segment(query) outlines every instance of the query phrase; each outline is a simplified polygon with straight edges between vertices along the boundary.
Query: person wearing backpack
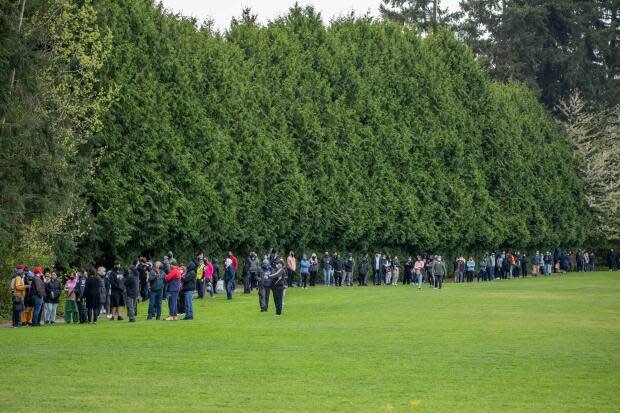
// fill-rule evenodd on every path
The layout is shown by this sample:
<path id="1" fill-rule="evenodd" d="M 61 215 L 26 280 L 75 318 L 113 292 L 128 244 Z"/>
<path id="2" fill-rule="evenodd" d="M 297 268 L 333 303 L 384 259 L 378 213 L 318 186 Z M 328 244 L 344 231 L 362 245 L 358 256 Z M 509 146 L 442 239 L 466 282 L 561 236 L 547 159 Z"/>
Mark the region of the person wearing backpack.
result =
<path id="1" fill-rule="evenodd" d="M 54 324 L 56 318 L 57 308 L 59 303 L 62 287 L 55 272 L 50 275 L 46 272 L 45 283 L 45 324 Z"/>
<path id="2" fill-rule="evenodd" d="M 21 314 L 24 309 L 24 300 L 28 286 L 24 282 L 24 265 L 19 264 L 15 268 L 15 272 L 11 281 L 11 287 L 13 298 L 13 304 L 12 308 L 13 312 L 12 316 L 12 325 L 14 328 L 18 328 L 22 326 L 21 319 Z"/>

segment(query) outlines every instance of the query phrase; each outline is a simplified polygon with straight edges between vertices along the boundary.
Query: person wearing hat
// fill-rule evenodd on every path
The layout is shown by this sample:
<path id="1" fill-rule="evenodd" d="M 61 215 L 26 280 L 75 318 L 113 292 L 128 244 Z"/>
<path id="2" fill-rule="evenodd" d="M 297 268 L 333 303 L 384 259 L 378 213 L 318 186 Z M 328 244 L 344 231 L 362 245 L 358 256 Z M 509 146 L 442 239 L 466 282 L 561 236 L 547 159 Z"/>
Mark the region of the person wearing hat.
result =
<path id="1" fill-rule="evenodd" d="M 44 279 L 45 283 L 45 320 L 44 318 L 45 324 L 54 324 L 56 318 L 57 308 L 59 303 L 62 287 L 57 277 L 56 273 L 50 273 L 46 270 Z"/>
<path id="2" fill-rule="evenodd" d="M 285 287 L 285 281 L 287 274 L 284 268 L 284 263 L 281 259 L 276 262 L 276 269 L 272 273 L 264 275 L 264 279 L 271 281 L 271 289 L 276 309 L 276 316 L 281 316 L 282 312 L 284 291 Z"/>
<path id="3" fill-rule="evenodd" d="M 77 278 L 75 273 L 71 273 L 68 280 L 65 282 L 64 289 L 66 293 L 66 298 L 64 310 L 64 319 L 66 324 L 70 324 L 72 322 L 77 323 L 79 319 L 78 309 L 76 301 L 76 292 Z"/>
<path id="4" fill-rule="evenodd" d="M 21 314 L 24 309 L 24 300 L 28 286 L 24 282 L 24 265 L 20 264 L 15 267 L 15 271 L 11 281 L 11 288 L 13 296 L 13 304 L 12 308 L 13 312 L 12 316 L 12 326 L 15 328 L 21 327 Z"/>

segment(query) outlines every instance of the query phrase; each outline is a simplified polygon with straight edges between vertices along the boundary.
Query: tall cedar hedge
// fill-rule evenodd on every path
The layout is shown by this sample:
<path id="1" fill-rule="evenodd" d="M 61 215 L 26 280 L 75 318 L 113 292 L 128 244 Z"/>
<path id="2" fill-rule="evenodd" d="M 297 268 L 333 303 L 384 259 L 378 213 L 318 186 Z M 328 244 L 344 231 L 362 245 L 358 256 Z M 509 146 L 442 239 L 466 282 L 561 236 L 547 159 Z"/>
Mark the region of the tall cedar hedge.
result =
<path id="1" fill-rule="evenodd" d="M 234 22 L 224 36 L 196 26 L 195 21 L 169 14 L 149 0 L 96 2 L 99 25 L 113 33 L 112 55 L 102 73 L 104 83 L 116 89 L 116 98 L 104 119 L 104 127 L 92 142 L 91 151 L 98 156 L 95 175 L 87 181 L 85 194 L 92 211 L 94 230 L 81 244 L 82 255 L 92 257 L 103 254 L 125 258 L 144 253 L 158 255 L 170 249 L 180 253 L 259 249 L 271 247 L 363 250 L 381 248 L 451 252 L 478 251 L 495 247 L 534 248 L 541 246 L 577 245 L 586 237 L 587 225 L 582 192 L 565 136 L 527 88 L 517 83 L 499 84 L 490 80 L 465 45 L 446 31 L 424 38 L 412 30 L 367 18 L 342 18 L 326 26 L 312 9 L 292 8 L 288 14 L 262 27 L 247 18 Z"/>

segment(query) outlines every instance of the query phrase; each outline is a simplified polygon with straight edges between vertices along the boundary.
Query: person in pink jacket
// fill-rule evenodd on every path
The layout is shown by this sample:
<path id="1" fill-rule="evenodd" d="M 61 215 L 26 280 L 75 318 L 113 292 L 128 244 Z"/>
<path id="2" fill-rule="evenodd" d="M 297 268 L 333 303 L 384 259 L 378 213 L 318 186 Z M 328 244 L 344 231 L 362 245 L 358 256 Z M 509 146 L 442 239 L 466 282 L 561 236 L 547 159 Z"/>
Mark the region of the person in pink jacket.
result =
<path id="1" fill-rule="evenodd" d="M 204 276 L 206 284 L 206 287 L 212 299 L 214 296 L 214 290 L 215 286 L 213 284 L 213 277 L 214 267 L 212 263 L 210 262 L 208 258 L 205 258 L 205 272 Z"/>
<path id="2" fill-rule="evenodd" d="M 414 266 L 414 273 L 417 279 L 417 285 L 419 290 L 420 290 L 422 285 L 423 279 L 423 272 L 425 265 L 425 261 L 419 256 L 418 255 L 415 263 Z"/>

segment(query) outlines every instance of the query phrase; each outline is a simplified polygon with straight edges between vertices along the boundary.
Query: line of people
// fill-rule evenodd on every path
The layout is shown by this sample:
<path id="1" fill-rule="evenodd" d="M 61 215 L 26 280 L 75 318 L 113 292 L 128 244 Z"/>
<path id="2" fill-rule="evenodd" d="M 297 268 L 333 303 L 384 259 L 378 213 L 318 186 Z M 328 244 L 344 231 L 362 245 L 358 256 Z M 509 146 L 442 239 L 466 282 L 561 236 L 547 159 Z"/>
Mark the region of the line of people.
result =
<path id="1" fill-rule="evenodd" d="M 63 285 L 55 272 L 35 266 L 32 272 L 23 265 L 17 265 L 11 283 L 13 295 L 13 327 L 55 324 L 57 310 L 63 291 L 65 295 L 64 317 L 65 323 L 96 323 L 102 314 L 110 320 L 124 320 L 120 308 L 125 307 L 128 322 L 136 322 L 139 301 L 148 301 L 147 319 L 162 319 L 162 301 L 168 301 L 168 315 L 164 320 L 175 321 L 182 313 L 184 321 L 194 319 L 193 302 L 195 296 L 199 299 L 225 292 L 228 300 L 232 300 L 236 285 L 236 275 L 239 265 L 236 256 L 230 251 L 223 263 L 224 269 L 222 278 L 217 260 L 211 261 L 201 253 L 187 263 L 178 265 L 171 252 L 155 263 L 141 256 L 135 263 L 122 270 L 120 261 L 115 261 L 109 272 L 103 267 L 71 272 Z M 294 251 L 290 251 L 285 261 L 272 249 L 261 261 L 255 251 L 247 255 L 243 269 L 243 291 L 247 294 L 258 288 L 259 306 L 262 312 L 268 311 L 269 295 L 273 296 L 277 314 L 281 316 L 286 288 L 296 285 L 302 288 L 316 285 L 321 270 L 323 286 L 353 286 L 355 274 L 359 286 L 366 286 L 370 276 L 374 285 L 398 285 L 401 278 L 401 263 L 398 256 L 377 252 L 371 260 L 365 253 L 358 264 L 351 252 L 342 257 L 337 253 L 324 252 L 320 262 L 315 252 L 309 256 L 303 255 L 299 263 L 299 279 L 297 280 L 297 260 Z M 458 256 L 453 263 L 454 282 L 486 281 L 519 277 L 534 276 L 573 271 L 595 271 L 595 253 L 578 250 L 575 255 L 568 251 L 556 250 L 553 254 L 536 252 L 529 260 L 525 254 L 506 252 L 484 254 L 477 263 L 473 257 Z M 432 288 L 441 289 L 448 272 L 444 259 L 438 255 L 429 255 L 424 257 L 408 258 L 402 266 L 402 284 L 415 284 L 420 290 L 426 281 Z M 607 256 L 612 270 L 616 256 L 612 249 Z"/>

